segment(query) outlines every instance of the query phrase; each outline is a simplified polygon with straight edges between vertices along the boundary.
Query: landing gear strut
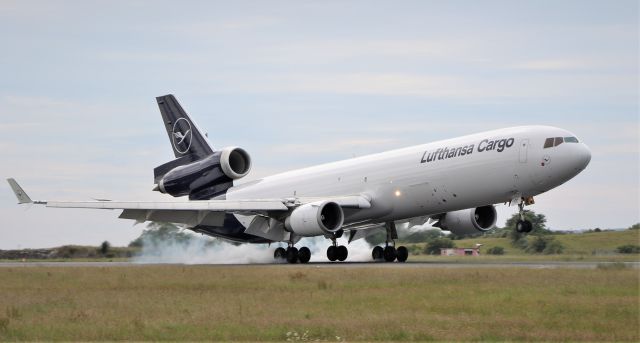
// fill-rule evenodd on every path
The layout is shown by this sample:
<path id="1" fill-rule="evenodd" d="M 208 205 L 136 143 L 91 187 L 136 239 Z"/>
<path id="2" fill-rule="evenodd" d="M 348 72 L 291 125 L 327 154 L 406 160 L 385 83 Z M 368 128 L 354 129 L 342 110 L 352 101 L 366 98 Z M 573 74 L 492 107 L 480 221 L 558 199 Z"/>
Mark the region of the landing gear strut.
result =
<path id="1" fill-rule="evenodd" d="M 522 233 L 527 233 L 531 232 L 533 228 L 531 222 L 525 218 L 524 213 L 525 213 L 524 206 L 527 205 L 533 204 L 533 197 L 527 198 L 521 198 L 521 200 L 518 204 L 519 212 L 519 219 L 516 224 L 515 228 L 517 232 Z"/>
<path id="2" fill-rule="evenodd" d="M 390 222 L 385 224 L 387 235 L 385 246 L 384 248 L 377 246 L 373 248 L 372 253 L 372 257 L 374 261 L 381 261 L 392 262 L 396 260 L 399 262 L 405 262 L 408 258 L 408 249 L 403 246 L 396 248 L 395 245 L 395 241 L 398 237 L 396 227 L 394 222 Z"/>

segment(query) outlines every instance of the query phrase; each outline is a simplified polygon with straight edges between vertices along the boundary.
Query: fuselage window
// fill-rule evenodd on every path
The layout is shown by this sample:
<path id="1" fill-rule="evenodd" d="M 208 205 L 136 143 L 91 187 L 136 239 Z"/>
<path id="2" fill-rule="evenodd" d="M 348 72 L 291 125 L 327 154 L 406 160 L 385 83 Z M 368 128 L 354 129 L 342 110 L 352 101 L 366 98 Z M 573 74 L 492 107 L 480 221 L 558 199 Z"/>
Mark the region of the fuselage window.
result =
<path id="1" fill-rule="evenodd" d="M 564 137 L 564 142 L 571 143 L 579 143 L 578 139 L 575 137 Z"/>
<path id="2" fill-rule="evenodd" d="M 554 142 L 554 138 L 548 138 L 545 141 L 544 146 L 545 150 L 547 148 L 553 147 Z"/>
<path id="3" fill-rule="evenodd" d="M 563 143 L 563 138 L 561 137 L 555 137 L 555 141 L 554 146 L 557 146 Z"/>

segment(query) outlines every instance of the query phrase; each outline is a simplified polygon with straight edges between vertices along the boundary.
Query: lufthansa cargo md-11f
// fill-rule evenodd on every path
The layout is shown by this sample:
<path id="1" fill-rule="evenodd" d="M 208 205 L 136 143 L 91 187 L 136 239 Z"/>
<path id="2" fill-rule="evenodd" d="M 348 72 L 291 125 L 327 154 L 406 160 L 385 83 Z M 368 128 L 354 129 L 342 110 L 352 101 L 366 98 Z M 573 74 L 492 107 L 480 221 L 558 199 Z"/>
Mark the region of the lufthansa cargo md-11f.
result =
<path id="1" fill-rule="evenodd" d="M 561 185 L 581 172 L 590 163 L 590 150 L 571 133 L 559 128 L 544 126 L 526 126 L 500 129 L 287 172 L 238 185 L 233 182 L 249 174 L 252 165 L 249 153 L 238 146 L 215 150 L 201 130 L 183 109 L 172 94 L 156 98 L 163 122 L 176 158 L 154 169 L 154 190 L 175 197 L 188 196 L 190 201 L 147 202 L 93 201 L 32 201 L 14 179 L 8 180 L 20 203 L 33 203 L 62 208 L 122 209 L 121 218 L 139 221 L 158 221 L 176 223 L 197 232 L 238 242 L 249 243 L 287 242 L 288 248 L 275 248 L 274 257 L 293 263 L 310 261 L 311 251 L 306 247 L 295 248 L 296 243 L 303 237 L 323 236 L 333 242 L 326 252 L 329 261 L 345 261 L 348 255 L 348 247 L 337 244 L 336 239 L 346 234 L 349 243 L 376 230 L 386 229 L 386 245 L 373 247 L 372 258 L 377 260 L 405 262 L 408 256 L 407 248 L 395 246 L 397 224 L 421 225 L 428 223 L 459 235 L 488 231 L 496 224 L 495 203 L 518 205 L 520 217 L 515 230 L 530 232 L 533 225 L 523 217 L 524 207 L 533 203 L 533 197 Z"/>

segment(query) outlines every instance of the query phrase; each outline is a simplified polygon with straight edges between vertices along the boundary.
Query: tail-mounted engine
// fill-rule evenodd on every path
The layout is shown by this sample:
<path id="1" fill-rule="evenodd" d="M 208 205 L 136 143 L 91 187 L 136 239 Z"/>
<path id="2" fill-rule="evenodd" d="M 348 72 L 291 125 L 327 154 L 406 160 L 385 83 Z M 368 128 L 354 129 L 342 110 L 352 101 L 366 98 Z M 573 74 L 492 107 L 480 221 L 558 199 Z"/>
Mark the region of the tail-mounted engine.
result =
<path id="1" fill-rule="evenodd" d="M 451 232 L 457 235 L 462 235 L 471 234 L 488 231 L 493 228 L 497 220 L 497 214 L 495 208 L 491 205 L 445 213 L 437 225 L 443 229 Z"/>
<path id="2" fill-rule="evenodd" d="M 342 209 L 337 203 L 330 201 L 320 201 L 302 205 L 294 209 L 292 213 L 285 220 L 285 226 L 287 230 L 294 233 L 299 236 L 305 237 L 336 233 L 342 227 L 344 219 L 344 214 Z"/>
<path id="3" fill-rule="evenodd" d="M 223 193 L 233 185 L 233 180 L 246 176 L 251 168 L 251 160 L 249 154 L 243 149 L 236 147 L 228 147 L 214 153 L 202 159 L 195 161 L 189 160 L 189 155 L 175 160 L 158 167 L 154 171 L 157 186 L 155 190 L 177 197 L 188 195 L 191 200 L 201 200 L 210 199 Z"/>

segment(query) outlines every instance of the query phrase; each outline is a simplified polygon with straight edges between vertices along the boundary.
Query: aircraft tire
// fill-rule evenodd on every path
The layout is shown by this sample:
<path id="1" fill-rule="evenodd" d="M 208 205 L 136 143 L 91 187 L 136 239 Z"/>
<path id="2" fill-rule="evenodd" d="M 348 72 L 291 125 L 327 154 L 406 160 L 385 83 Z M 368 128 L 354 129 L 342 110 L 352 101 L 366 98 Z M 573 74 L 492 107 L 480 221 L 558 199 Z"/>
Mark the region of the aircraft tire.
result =
<path id="1" fill-rule="evenodd" d="M 280 247 L 279 247 L 275 249 L 274 254 L 274 259 L 277 261 L 286 259 L 286 251 L 284 248 Z"/>
<path id="2" fill-rule="evenodd" d="M 338 257 L 337 252 L 337 247 L 332 245 L 333 246 L 328 247 L 327 252 L 327 258 L 332 262 L 336 261 Z"/>
<path id="3" fill-rule="evenodd" d="M 407 248 L 405 246 L 401 246 L 396 249 L 397 261 L 400 262 L 405 262 L 408 258 L 409 253 Z"/>
<path id="4" fill-rule="evenodd" d="M 532 228 L 532 224 L 529 220 L 525 220 L 524 222 L 524 226 L 525 230 L 524 232 L 528 233 L 532 231 L 533 227 Z"/>
<path id="5" fill-rule="evenodd" d="M 516 232 L 521 233 L 525 232 L 525 227 L 524 221 L 520 220 L 518 220 L 515 227 Z"/>
<path id="6" fill-rule="evenodd" d="M 337 247 L 337 259 L 340 261 L 344 261 L 347 259 L 348 255 L 348 249 L 346 246 L 342 245 Z"/>
<path id="7" fill-rule="evenodd" d="M 310 249 L 306 247 L 301 247 L 298 252 L 298 258 L 299 262 L 304 264 L 309 262 L 311 255 Z"/>
<path id="8" fill-rule="evenodd" d="M 383 260 L 384 258 L 384 250 L 382 247 L 378 246 L 377 246 L 373 248 L 372 253 L 372 257 L 374 261 L 378 262 Z"/>
<path id="9" fill-rule="evenodd" d="M 291 247 L 287 249 L 286 254 L 286 258 L 287 262 L 293 264 L 297 263 L 298 259 L 298 249 L 294 247 Z"/>
<path id="10" fill-rule="evenodd" d="M 383 252 L 384 258 L 384 260 L 387 262 L 392 262 L 396 259 L 397 255 L 395 247 L 391 246 L 388 246 L 384 248 L 384 254 Z"/>

